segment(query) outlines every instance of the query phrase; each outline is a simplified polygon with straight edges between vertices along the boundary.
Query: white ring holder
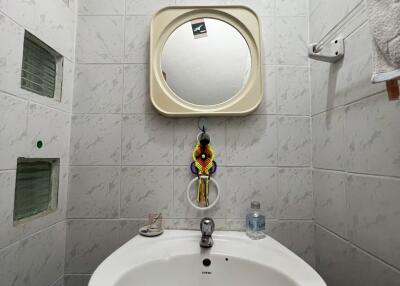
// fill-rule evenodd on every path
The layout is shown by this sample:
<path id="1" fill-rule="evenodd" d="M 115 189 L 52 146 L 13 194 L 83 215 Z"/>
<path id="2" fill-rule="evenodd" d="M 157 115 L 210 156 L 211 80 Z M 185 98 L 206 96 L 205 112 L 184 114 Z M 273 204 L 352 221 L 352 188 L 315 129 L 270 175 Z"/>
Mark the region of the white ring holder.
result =
<path id="1" fill-rule="evenodd" d="M 208 210 L 212 208 L 218 203 L 220 196 L 220 190 L 219 186 L 217 182 L 214 178 L 206 176 L 200 176 L 200 177 L 196 177 L 188 184 L 187 189 L 187 199 L 191 206 L 196 209 L 202 211 Z M 209 178 L 211 183 L 212 182 L 215 185 L 216 191 L 217 194 L 215 199 L 209 206 L 205 207 L 200 207 L 193 203 L 193 202 L 190 195 L 190 190 L 194 183 L 198 182 L 198 181 L 200 178 L 205 179 Z"/>

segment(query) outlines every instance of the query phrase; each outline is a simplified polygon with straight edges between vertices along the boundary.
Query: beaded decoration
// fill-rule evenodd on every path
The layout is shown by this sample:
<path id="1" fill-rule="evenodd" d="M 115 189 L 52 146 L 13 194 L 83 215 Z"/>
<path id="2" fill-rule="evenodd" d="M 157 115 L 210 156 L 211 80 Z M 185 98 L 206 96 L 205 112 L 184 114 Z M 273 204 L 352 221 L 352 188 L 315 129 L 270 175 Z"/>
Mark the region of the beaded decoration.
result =
<path id="1" fill-rule="evenodd" d="M 192 173 L 198 176 L 199 180 L 197 194 L 197 202 L 200 207 L 205 207 L 209 206 L 209 186 L 210 176 L 215 173 L 217 166 L 216 162 L 214 160 L 214 153 L 213 149 L 210 144 L 210 140 L 208 134 L 203 131 L 203 132 L 199 134 L 198 143 L 196 144 L 192 154 L 193 161 L 191 165 L 191 169 Z"/>

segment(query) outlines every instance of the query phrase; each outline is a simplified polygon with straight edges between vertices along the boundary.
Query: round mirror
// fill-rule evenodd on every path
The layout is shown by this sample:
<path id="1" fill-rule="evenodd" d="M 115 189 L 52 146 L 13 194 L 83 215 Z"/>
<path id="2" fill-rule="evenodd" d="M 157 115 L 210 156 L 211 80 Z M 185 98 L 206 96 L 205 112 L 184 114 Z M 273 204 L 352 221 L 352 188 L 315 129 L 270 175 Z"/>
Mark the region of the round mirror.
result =
<path id="1" fill-rule="evenodd" d="M 235 96 L 246 84 L 250 75 L 251 63 L 251 57 L 249 48 L 246 41 L 239 31 L 229 24 L 220 20 L 209 18 L 200 18 L 185 23 L 177 28 L 169 37 L 163 49 L 161 57 L 161 63 L 162 73 L 166 82 L 173 92 L 182 99 L 190 103 L 200 105 L 213 105 L 225 102 Z"/>

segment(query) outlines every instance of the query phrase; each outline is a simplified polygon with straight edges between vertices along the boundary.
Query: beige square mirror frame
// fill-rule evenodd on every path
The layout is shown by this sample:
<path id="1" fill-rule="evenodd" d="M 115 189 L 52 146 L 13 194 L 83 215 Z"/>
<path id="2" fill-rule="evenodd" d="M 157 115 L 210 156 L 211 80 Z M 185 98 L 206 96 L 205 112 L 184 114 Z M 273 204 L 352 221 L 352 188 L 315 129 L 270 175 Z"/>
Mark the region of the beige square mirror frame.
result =
<path id="1" fill-rule="evenodd" d="M 168 7 L 161 10 L 153 17 L 151 25 L 150 36 L 150 96 L 153 106 L 162 114 L 169 117 L 218 116 L 241 116 L 249 114 L 257 108 L 261 102 L 263 97 L 263 77 L 262 48 L 260 22 L 258 16 L 249 8 L 242 6 L 183 6 L 179 7 Z M 190 103 L 177 96 L 167 84 L 164 78 L 161 68 L 161 56 L 163 48 L 170 35 L 180 26 L 185 23 L 198 18 L 214 18 L 225 22 L 236 28 L 242 35 L 246 41 L 249 47 L 251 58 L 251 66 L 249 78 L 245 86 L 234 96 L 228 100 L 222 103 L 213 105 L 198 105 Z"/>

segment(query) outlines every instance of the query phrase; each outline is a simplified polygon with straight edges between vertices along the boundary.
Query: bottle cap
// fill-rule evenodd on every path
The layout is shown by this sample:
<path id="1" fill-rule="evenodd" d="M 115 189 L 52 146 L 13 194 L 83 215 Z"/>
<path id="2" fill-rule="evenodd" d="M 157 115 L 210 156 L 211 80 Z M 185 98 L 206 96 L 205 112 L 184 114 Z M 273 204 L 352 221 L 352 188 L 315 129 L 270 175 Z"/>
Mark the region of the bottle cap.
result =
<path id="1" fill-rule="evenodd" d="M 251 209 L 260 209 L 260 202 L 258 201 L 252 201 L 251 204 Z"/>

